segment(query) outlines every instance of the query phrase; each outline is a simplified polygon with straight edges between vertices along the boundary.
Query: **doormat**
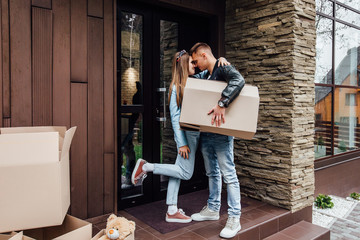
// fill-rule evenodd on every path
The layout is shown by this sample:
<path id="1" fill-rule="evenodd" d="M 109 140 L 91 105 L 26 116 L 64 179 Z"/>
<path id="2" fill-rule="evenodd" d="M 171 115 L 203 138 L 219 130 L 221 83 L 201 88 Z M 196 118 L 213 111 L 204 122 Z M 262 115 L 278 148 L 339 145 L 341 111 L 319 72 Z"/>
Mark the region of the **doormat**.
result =
<path id="1" fill-rule="evenodd" d="M 160 201 L 154 202 L 130 208 L 125 209 L 125 211 L 161 233 L 163 234 L 197 223 L 194 221 L 187 223 L 169 223 L 165 221 L 165 217 L 167 209 L 166 200 L 162 200 Z M 208 197 L 208 190 L 202 190 L 187 194 L 180 195 L 178 201 L 178 207 L 183 209 L 188 216 L 198 212 L 206 205 Z M 220 215 L 227 213 L 227 195 L 226 191 L 222 191 L 221 204 Z M 244 208 L 248 205 L 241 203 L 242 208 Z"/>

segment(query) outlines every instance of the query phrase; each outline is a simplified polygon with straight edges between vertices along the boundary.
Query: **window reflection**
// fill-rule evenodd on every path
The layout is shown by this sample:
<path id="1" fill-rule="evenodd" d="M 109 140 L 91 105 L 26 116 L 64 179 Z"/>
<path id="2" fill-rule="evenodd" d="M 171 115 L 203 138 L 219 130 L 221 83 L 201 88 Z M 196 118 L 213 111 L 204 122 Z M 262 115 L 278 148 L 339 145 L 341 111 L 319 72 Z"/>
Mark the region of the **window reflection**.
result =
<path id="1" fill-rule="evenodd" d="M 359 86 L 359 76 L 358 72 L 360 44 L 360 31 L 349 26 L 337 22 L 336 26 L 335 43 L 336 48 L 335 69 L 335 84 L 338 85 Z"/>
<path id="2" fill-rule="evenodd" d="M 143 19 L 141 15 L 134 14 L 132 13 L 122 12 L 121 21 L 121 105 L 134 105 L 142 103 L 142 97 L 135 102 L 133 102 L 133 97 L 135 93 L 139 91 L 138 86 L 139 83 L 142 84 L 142 52 L 143 30 Z"/>
<path id="3" fill-rule="evenodd" d="M 339 5 L 336 5 L 336 18 L 337 18 L 352 24 L 359 24 L 360 22 L 360 14 L 357 13 L 349 9 L 343 7 Z"/>
<path id="4" fill-rule="evenodd" d="M 316 11 L 332 16 L 333 14 L 333 3 L 331 1 L 327 0 L 316 0 Z"/>
<path id="5" fill-rule="evenodd" d="M 360 10 L 360 1 L 356 0 L 338 0 L 336 1 L 347 5 L 348 6 L 353 8 L 357 10 Z"/>
<path id="6" fill-rule="evenodd" d="M 315 159 L 320 158 L 332 154 L 331 147 L 332 138 L 331 137 L 331 116 L 332 100 L 332 96 L 331 87 L 324 87 L 316 86 L 315 89 Z"/>
<path id="7" fill-rule="evenodd" d="M 334 128 L 334 153 L 336 154 L 352 150 L 358 149 L 360 145 L 360 137 L 359 114 L 360 110 L 357 103 L 358 103 L 360 95 L 358 89 L 348 88 L 335 88 L 335 98 L 334 119 L 335 123 Z"/>
<path id="8" fill-rule="evenodd" d="M 315 83 L 319 83 L 330 84 L 332 83 L 332 22 L 331 20 L 318 15 L 316 18 L 317 33 L 316 46 L 316 66 L 315 79 Z"/>

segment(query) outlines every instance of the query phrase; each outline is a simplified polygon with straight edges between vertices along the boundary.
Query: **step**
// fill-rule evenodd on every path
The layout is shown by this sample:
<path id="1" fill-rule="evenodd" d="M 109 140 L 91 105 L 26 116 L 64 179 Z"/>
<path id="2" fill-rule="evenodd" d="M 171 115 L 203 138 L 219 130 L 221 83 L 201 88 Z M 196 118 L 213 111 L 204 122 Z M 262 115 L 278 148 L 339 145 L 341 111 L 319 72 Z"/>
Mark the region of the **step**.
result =
<path id="1" fill-rule="evenodd" d="M 307 240 L 330 240 L 330 230 L 308 222 L 304 221 L 301 221 L 285 229 L 266 238 L 263 240 L 289 240 L 293 239 L 302 240 L 300 239 Z"/>

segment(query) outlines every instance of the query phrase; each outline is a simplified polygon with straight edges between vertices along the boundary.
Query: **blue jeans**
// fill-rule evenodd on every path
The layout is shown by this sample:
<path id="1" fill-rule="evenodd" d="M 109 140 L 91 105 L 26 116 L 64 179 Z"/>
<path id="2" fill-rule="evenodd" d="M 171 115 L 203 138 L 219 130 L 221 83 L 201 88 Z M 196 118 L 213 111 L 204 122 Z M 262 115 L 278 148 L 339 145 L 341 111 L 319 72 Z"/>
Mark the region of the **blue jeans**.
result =
<path id="1" fill-rule="evenodd" d="M 192 177 L 194 169 L 195 157 L 196 151 L 198 146 L 200 134 L 199 132 L 189 131 L 185 131 L 186 138 L 188 143 L 188 147 L 190 148 L 189 158 L 185 159 L 178 154 L 176 160 L 175 164 L 154 164 L 154 169 L 153 174 L 161 175 L 170 176 L 168 184 L 166 204 L 169 205 L 177 205 L 178 195 L 181 180 L 188 180 Z"/>
<path id="2" fill-rule="evenodd" d="M 236 172 L 234 161 L 233 146 L 233 137 L 210 133 L 201 133 L 201 150 L 204 158 L 204 162 L 206 173 L 209 179 L 209 192 L 208 207 L 215 212 L 220 210 L 221 199 L 222 177 L 227 185 L 227 193 L 228 213 L 229 217 L 240 217 L 241 213 L 240 192 L 240 187 Z"/>

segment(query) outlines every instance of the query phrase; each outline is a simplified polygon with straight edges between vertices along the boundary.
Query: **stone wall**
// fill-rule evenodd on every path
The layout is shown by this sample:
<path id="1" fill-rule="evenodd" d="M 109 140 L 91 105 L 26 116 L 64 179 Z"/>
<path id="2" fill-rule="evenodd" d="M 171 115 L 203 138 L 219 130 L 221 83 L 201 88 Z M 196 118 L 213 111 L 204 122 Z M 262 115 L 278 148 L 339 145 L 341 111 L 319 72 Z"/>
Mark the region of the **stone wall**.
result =
<path id="1" fill-rule="evenodd" d="M 314 95 L 315 51 L 316 36 L 315 25 L 315 0 L 247 0 L 243 1 L 227 0 L 226 5 L 225 34 L 225 43 L 226 57 L 245 77 L 246 83 L 259 87 L 260 101 L 259 117 L 257 133 L 252 141 L 235 140 L 235 159 L 243 195 L 247 195 L 284 208 L 296 211 L 312 204 L 314 189 Z"/>

